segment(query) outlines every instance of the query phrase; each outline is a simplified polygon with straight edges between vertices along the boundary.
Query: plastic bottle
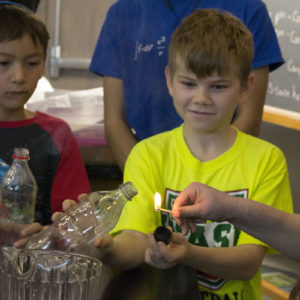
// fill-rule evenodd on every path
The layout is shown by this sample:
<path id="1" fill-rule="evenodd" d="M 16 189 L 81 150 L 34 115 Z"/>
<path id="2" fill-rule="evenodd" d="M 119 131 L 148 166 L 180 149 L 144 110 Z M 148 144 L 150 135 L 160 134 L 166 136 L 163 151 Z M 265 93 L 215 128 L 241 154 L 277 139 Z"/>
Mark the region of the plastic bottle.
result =
<path id="1" fill-rule="evenodd" d="M 35 203 L 37 190 L 37 185 L 33 175 L 28 165 L 29 155 L 29 150 L 24 148 L 14 148 L 13 161 L 11 166 L 3 176 L 0 185 L 0 246 L 12 246 L 15 241 L 21 238 L 21 232 L 27 224 L 34 222 Z"/>
<path id="2" fill-rule="evenodd" d="M 11 166 L 4 175 L 0 184 L 0 223 L 11 222 L 21 224 L 28 224 L 34 222 L 35 203 L 37 191 L 37 185 L 34 177 L 28 165 L 29 155 L 29 150 L 25 148 L 14 148 L 13 161 Z"/>
<path id="3" fill-rule="evenodd" d="M 106 192 L 94 192 L 90 194 L 88 200 L 84 200 L 73 206 L 59 217 L 54 223 L 45 230 L 31 237 L 26 246 L 27 249 L 44 249 L 65 251 L 72 252 L 80 252 L 89 245 L 97 238 L 110 231 L 117 224 L 123 208 L 127 201 L 132 199 L 138 192 L 132 182 L 128 182 L 114 190 Z"/>

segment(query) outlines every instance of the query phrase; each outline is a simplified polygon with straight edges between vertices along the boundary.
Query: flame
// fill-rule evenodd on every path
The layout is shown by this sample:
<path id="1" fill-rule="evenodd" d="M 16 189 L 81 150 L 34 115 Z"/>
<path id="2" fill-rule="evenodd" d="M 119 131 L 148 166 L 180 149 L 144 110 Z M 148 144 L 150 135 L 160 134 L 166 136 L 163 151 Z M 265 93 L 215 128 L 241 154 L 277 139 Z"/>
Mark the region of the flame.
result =
<path id="1" fill-rule="evenodd" d="M 160 193 L 156 192 L 154 196 L 155 210 L 159 210 L 161 207 L 161 197 Z"/>

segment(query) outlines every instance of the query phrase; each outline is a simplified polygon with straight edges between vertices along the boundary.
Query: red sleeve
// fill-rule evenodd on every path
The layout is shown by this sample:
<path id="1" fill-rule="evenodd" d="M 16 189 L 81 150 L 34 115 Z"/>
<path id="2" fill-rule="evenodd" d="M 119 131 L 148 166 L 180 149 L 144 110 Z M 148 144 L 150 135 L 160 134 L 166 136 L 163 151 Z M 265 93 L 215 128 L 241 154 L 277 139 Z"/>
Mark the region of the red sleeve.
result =
<path id="1" fill-rule="evenodd" d="M 43 126 L 50 134 L 60 153 L 60 160 L 53 182 L 51 192 L 51 207 L 52 213 L 58 211 L 62 211 L 62 202 L 66 199 L 72 199 L 77 201 L 78 194 L 86 193 L 90 193 L 90 185 L 85 168 L 78 145 L 72 132 L 68 124 L 61 120 L 54 119 Z"/>

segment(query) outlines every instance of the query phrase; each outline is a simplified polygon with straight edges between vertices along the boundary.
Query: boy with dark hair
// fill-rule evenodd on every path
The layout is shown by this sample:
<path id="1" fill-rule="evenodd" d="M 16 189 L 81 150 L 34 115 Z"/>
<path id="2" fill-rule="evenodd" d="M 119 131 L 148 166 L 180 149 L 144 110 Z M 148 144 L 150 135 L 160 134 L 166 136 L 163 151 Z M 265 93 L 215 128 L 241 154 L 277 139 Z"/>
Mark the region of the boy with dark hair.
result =
<path id="1" fill-rule="evenodd" d="M 38 81 L 44 72 L 49 34 L 43 22 L 33 13 L 28 9 L 11 4 L 0 4 L 0 138 L 2 142 L 0 149 L 0 162 L 2 176 L 12 162 L 12 155 L 15 147 L 28 148 L 30 153 L 29 166 L 37 182 L 38 190 L 36 202 L 35 221 L 44 225 L 51 223 L 51 213 L 62 210 L 62 201 L 67 198 L 75 198 L 82 193 L 89 193 L 90 187 L 78 146 L 70 128 L 65 121 L 40 112 L 34 112 L 27 110 L 24 106 L 34 91 Z"/>

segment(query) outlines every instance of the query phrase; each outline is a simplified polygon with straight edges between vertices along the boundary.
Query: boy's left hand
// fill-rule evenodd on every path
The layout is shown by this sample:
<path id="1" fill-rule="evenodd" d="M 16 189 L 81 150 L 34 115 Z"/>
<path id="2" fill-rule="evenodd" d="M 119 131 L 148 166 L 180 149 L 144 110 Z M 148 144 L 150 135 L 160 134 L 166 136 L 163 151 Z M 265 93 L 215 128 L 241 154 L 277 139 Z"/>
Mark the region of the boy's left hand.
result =
<path id="1" fill-rule="evenodd" d="M 86 194 L 80 194 L 77 199 L 77 201 L 71 199 L 65 199 L 62 204 L 62 209 L 64 212 L 71 208 L 73 206 L 77 204 L 77 203 L 78 202 L 82 201 L 86 201 L 88 199 L 88 195 Z M 63 214 L 62 212 L 54 212 L 51 218 L 53 222 Z"/>
<path id="2" fill-rule="evenodd" d="M 153 233 L 148 234 L 147 239 L 148 237 L 148 242 L 149 246 L 145 253 L 145 261 L 150 265 L 157 268 L 164 269 L 170 268 L 183 261 L 187 254 L 189 243 L 186 239 L 183 234 L 179 233 L 173 233 L 170 242 L 167 246 L 161 241 L 157 242 L 154 237 Z"/>
<path id="3" fill-rule="evenodd" d="M 38 223 L 32 223 L 32 224 L 25 226 L 20 233 L 20 239 L 14 242 L 13 245 L 16 248 L 23 248 L 27 243 L 30 236 L 43 230 L 43 226 Z M 16 225 L 18 225 L 17 223 Z"/>

